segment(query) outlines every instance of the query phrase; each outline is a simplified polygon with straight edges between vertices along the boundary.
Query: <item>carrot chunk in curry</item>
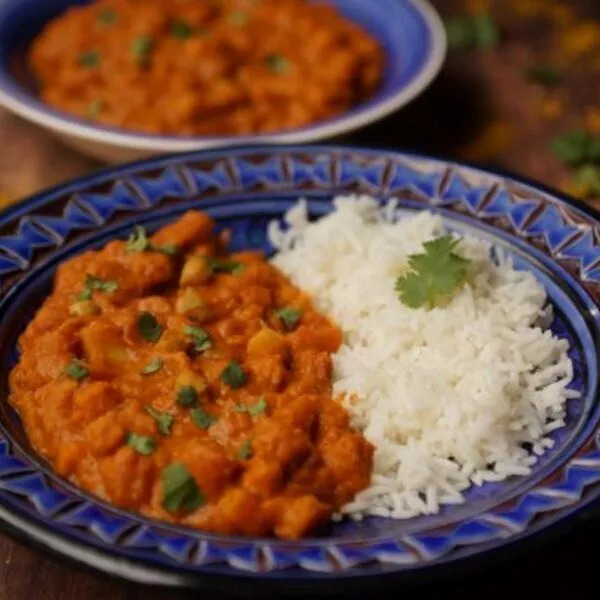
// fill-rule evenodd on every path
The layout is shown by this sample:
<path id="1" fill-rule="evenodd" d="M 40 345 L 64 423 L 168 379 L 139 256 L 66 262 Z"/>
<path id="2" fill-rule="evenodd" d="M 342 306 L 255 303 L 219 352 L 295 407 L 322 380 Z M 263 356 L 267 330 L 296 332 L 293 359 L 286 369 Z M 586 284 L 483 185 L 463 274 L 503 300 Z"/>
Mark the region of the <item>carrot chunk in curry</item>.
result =
<path id="1" fill-rule="evenodd" d="M 160 134 L 203 135 L 218 134 L 235 135 L 291 129 L 336 116 L 371 96 L 381 82 L 384 54 L 376 41 L 365 31 L 339 14 L 334 7 L 305 0 L 99 0 L 83 6 L 75 6 L 50 23 L 33 43 L 29 62 L 38 82 L 43 100 L 58 109 L 111 126 Z"/>
<path id="2" fill-rule="evenodd" d="M 215 532 L 297 538 L 312 532 L 370 482 L 373 447 L 351 428 L 345 410 L 332 396 L 332 355 L 341 343 L 341 331 L 324 316 L 315 311 L 309 298 L 257 252 L 226 253 L 226 233 L 214 234 L 212 219 L 200 212 L 191 212 L 150 236 L 138 226 L 127 241 L 112 241 L 103 250 L 84 253 L 58 267 L 54 289 L 20 338 L 21 360 L 11 373 L 11 403 L 19 412 L 33 446 L 53 465 L 57 472 L 77 485 L 110 502 L 151 517 Z"/>

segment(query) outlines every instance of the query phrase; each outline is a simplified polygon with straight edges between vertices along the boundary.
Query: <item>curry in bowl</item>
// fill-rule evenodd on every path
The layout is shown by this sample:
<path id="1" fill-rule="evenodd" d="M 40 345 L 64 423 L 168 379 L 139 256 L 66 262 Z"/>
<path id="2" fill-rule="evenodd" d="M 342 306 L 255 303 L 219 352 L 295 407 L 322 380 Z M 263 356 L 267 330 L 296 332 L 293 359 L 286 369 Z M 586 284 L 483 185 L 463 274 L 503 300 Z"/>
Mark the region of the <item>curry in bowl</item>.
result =
<path id="1" fill-rule="evenodd" d="M 20 339 L 21 358 L 11 375 L 11 403 L 19 411 L 31 442 L 61 476 L 116 505 L 156 518 L 215 532 L 297 538 L 314 530 L 370 483 L 373 446 L 350 427 L 346 410 L 332 398 L 331 355 L 341 345 L 341 330 L 314 309 L 309 298 L 257 252 L 225 253 L 226 235 L 214 235 L 212 220 L 201 212 L 191 212 L 149 237 L 139 227 L 127 242 L 113 241 L 100 251 L 84 253 L 59 266 L 54 289 Z"/>
<path id="2" fill-rule="evenodd" d="M 242 135 L 295 129 L 339 115 L 372 96 L 382 80 L 384 58 L 382 48 L 370 34 L 338 13 L 334 6 L 301 0 L 209 0 L 201 2 L 182 0 L 100 0 L 72 8 L 48 24 L 31 46 L 29 61 L 44 101 L 54 108 L 105 125 L 154 134 L 190 135 Z"/>

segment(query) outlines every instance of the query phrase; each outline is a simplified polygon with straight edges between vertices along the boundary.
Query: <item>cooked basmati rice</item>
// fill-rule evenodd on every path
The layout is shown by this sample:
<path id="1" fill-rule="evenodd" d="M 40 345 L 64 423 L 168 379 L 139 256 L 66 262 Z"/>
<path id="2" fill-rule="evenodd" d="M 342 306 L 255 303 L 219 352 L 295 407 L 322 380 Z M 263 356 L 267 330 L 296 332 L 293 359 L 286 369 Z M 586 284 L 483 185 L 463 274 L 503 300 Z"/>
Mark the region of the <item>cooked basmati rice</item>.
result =
<path id="1" fill-rule="evenodd" d="M 444 307 L 414 310 L 403 305 L 394 289 L 395 279 L 407 270 L 408 255 L 422 251 L 423 243 L 445 233 L 441 218 L 425 211 L 398 219 L 395 201 L 388 202 L 383 208 L 371 197 L 336 197 L 334 213 L 309 224 L 305 202 L 301 201 L 286 214 L 287 229 L 271 222 L 268 235 L 279 252 L 272 261 L 297 284 L 314 296 L 315 305 L 341 327 L 345 341 L 334 357 L 334 392 L 341 396 L 356 428 L 376 447 L 371 485 L 341 511 L 358 519 L 368 514 L 404 518 L 437 512 L 442 504 L 462 503 L 463 493 L 470 485 L 502 480 L 512 475 L 527 475 L 538 456 L 553 445 L 547 434 L 564 425 L 566 401 L 578 395 L 567 387 L 573 376 L 573 366 L 567 355 L 568 343 L 543 328 L 551 320 L 545 291 L 532 274 L 515 270 L 510 260 L 496 249 L 494 261 L 489 243 L 468 235 L 461 238 L 457 252 L 471 260 L 469 280 Z"/>

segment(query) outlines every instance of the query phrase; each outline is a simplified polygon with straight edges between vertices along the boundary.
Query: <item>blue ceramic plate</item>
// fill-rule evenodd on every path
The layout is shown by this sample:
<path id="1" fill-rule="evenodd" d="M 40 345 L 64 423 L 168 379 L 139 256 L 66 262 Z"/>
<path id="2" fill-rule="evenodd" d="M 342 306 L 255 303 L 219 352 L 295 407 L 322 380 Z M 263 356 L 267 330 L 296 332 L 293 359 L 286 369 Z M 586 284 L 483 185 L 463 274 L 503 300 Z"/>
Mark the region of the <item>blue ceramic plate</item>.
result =
<path id="1" fill-rule="evenodd" d="M 264 143 L 303 143 L 341 135 L 384 117 L 408 103 L 425 89 L 437 74 L 445 58 L 446 40 L 443 25 L 437 14 L 426 0 L 318 0 L 333 5 L 347 18 L 359 24 L 378 40 L 385 53 L 386 65 L 383 82 L 376 94 L 369 100 L 338 117 L 299 129 L 265 135 L 200 137 L 151 135 L 97 125 L 54 110 L 36 98 L 23 71 L 23 51 L 46 23 L 71 6 L 87 3 L 91 0 L 0 0 L 0 104 L 19 115 L 58 134 L 73 146 L 103 160 L 112 161 L 130 160 L 160 153 L 205 149 L 235 144 Z"/>
<path id="2" fill-rule="evenodd" d="M 258 584 L 339 586 L 351 580 L 353 586 L 376 577 L 422 572 L 429 567 L 485 553 L 549 527 L 600 497 L 600 409 L 597 402 L 600 276 L 600 248 L 596 239 L 599 224 L 594 215 L 540 187 L 474 168 L 408 154 L 333 147 L 283 147 L 218 151 L 161 158 L 96 174 L 41 194 L 0 214 L 0 342 L 4 351 L 0 363 L 0 520 L 33 542 L 92 567 L 133 580 L 168 585 L 200 586 L 209 581 L 253 580 Z M 7 374 L 17 359 L 16 340 L 48 292 L 57 264 L 77 253 L 127 235 L 140 222 L 152 231 L 193 206 L 209 212 L 221 227 L 231 228 L 233 248 L 259 248 L 271 253 L 265 230 L 270 220 L 280 218 L 299 196 L 307 197 L 311 214 L 316 217 L 330 211 L 332 195 L 345 192 L 369 193 L 383 200 L 397 196 L 404 211 L 430 209 L 441 214 L 449 227 L 485 237 L 512 254 L 519 269 L 529 270 L 544 284 L 555 307 L 554 332 L 570 341 L 575 373 L 573 384 L 582 397 L 569 403 L 567 426 L 553 434 L 556 445 L 539 460 L 531 475 L 471 488 L 465 504 L 444 508 L 438 515 L 401 521 L 375 518 L 333 525 L 327 536 L 295 542 L 212 535 L 156 522 L 113 507 L 78 490 L 54 474 L 30 449 L 17 417 L 7 403 Z"/>

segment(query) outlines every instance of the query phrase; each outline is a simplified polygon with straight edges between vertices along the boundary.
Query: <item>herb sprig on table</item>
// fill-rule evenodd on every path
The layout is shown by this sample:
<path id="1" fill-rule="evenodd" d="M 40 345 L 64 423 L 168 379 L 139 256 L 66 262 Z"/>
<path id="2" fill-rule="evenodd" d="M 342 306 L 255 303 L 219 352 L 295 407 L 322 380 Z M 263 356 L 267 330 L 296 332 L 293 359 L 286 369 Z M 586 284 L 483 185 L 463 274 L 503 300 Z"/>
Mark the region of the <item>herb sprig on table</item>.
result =
<path id="1" fill-rule="evenodd" d="M 557 158 L 567 166 L 575 169 L 573 176 L 573 183 L 584 188 L 585 192 L 594 195 L 600 195 L 600 135 L 594 135 L 582 130 L 572 130 L 556 136 L 551 142 L 551 147 Z"/>
<path id="2" fill-rule="evenodd" d="M 475 49 L 491 50 L 497 47 L 500 41 L 501 37 L 500 29 L 490 14 L 486 12 L 482 12 L 474 15 L 465 15 L 452 17 L 446 21 L 446 30 L 449 47 L 453 49 Z"/>

